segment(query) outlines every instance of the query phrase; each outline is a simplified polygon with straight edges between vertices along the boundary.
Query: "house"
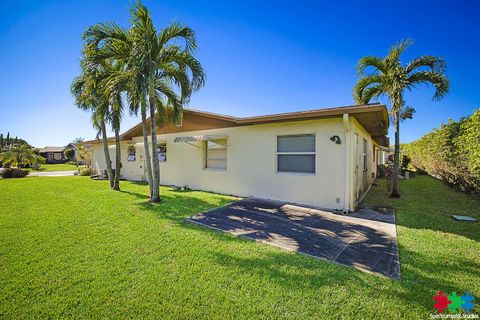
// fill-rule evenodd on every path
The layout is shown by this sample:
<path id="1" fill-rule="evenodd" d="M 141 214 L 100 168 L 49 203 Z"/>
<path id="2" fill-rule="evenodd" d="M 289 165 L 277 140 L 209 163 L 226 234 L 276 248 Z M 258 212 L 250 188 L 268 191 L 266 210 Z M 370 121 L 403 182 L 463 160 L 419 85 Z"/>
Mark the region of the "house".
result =
<path id="1" fill-rule="evenodd" d="M 59 163 L 64 163 L 68 161 L 68 160 L 65 155 L 64 150 L 65 152 L 65 147 L 47 146 L 48 147 L 40 148 L 38 150 L 39 154 L 46 159 L 46 163 L 52 164 Z"/>
<path id="2" fill-rule="evenodd" d="M 68 159 L 71 161 L 75 161 L 75 162 L 79 161 L 79 151 L 77 146 L 73 143 L 69 143 L 69 144 L 65 146 L 64 150 L 66 151 L 69 150 L 73 150 L 73 156 L 72 156 Z"/>
<path id="3" fill-rule="evenodd" d="M 387 134 L 389 123 L 388 113 L 385 105 L 370 104 L 241 118 L 189 109 L 185 109 L 182 123 L 170 123 L 158 129 L 158 156 L 160 160 L 161 185 L 189 186 L 190 188 L 227 194 L 275 199 L 339 210 L 354 210 L 372 183 L 377 173 L 377 166 L 381 150 L 389 145 Z M 142 127 L 139 123 L 121 135 L 121 177 L 130 180 L 146 180 Z M 92 164 L 97 172 L 104 173 L 106 168 L 103 146 L 100 140 L 88 141 L 92 146 Z M 111 161 L 115 166 L 115 148 L 114 139 L 108 138 Z"/>

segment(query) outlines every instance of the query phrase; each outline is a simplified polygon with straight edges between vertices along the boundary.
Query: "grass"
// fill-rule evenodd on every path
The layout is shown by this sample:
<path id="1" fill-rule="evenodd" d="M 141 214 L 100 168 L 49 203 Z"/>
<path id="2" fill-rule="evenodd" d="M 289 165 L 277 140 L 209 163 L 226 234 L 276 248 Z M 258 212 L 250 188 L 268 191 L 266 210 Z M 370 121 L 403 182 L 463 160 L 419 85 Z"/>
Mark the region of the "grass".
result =
<path id="1" fill-rule="evenodd" d="M 63 163 L 65 164 L 44 164 L 40 166 L 39 170 L 35 170 L 31 169 L 34 171 L 53 172 L 54 171 L 69 171 L 76 170 L 78 169 L 76 165 L 74 165 Z"/>
<path id="2" fill-rule="evenodd" d="M 480 269 L 479 225 L 452 221 L 448 216 L 452 213 L 468 213 L 478 217 L 479 201 L 451 190 L 430 177 L 418 177 L 401 183 L 404 198 L 393 200 L 386 198 L 383 186 L 373 187 L 366 201 L 397 207 L 398 235 L 403 278 L 399 281 L 382 278 L 346 267 L 231 236 L 183 222 L 185 217 L 233 201 L 231 197 L 209 193 L 192 191 L 181 192 L 162 187 L 163 202 L 159 205 L 146 204 L 147 186 L 122 181 L 123 192 L 109 191 L 105 181 L 93 181 L 84 177 L 67 177 L 49 178 L 33 177 L 23 179 L 3 179 L 0 184 L 0 318 L 123 318 L 244 318 L 294 318 L 425 319 L 433 311 L 433 295 L 438 291 L 463 293 L 467 290 L 479 297 Z"/>

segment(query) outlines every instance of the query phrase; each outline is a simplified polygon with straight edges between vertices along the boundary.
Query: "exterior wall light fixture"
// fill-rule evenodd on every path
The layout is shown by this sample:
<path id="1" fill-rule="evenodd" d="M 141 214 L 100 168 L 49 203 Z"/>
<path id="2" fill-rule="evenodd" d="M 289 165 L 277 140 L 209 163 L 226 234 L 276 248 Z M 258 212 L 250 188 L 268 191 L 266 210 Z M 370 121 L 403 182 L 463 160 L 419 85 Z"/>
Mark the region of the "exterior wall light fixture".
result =
<path id="1" fill-rule="evenodd" d="M 337 144 L 341 144 L 341 140 L 339 136 L 337 135 L 333 135 L 335 136 L 330 137 L 330 140 L 336 143 Z"/>

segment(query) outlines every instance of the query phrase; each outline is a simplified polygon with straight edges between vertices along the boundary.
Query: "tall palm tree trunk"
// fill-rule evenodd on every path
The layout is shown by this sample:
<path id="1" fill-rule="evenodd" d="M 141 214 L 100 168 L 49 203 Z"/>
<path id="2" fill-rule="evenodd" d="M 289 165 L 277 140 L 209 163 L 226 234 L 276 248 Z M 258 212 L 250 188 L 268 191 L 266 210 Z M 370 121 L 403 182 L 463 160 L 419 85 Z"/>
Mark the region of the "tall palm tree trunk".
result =
<path id="1" fill-rule="evenodd" d="M 110 188 L 113 188 L 114 184 L 113 176 L 112 165 L 108 148 L 108 143 L 106 129 L 105 121 L 103 119 L 100 124 L 102 135 L 103 146 L 107 169 L 107 175 L 109 180 Z"/>
<path id="2" fill-rule="evenodd" d="M 142 125 L 143 133 L 143 140 L 144 144 L 145 156 L 148 183 L 149 183 L 150 198 L 152 198 L 153 189 L 153 185 L 152 166 L 149 147 L 148 138 L 148 134 L 146 110 L 146 105 L 145 101 L 142 101 L 141 110 Z"/>
<path id="3" fill-rule="evenodd" d="M 151 128 L 152 148 L 153 177 L 152 186 L 153 190 L 152 191 L 151 202 L 160 202 L 160 193 L 159 189 L 160 181 L 160 175 L 158 153 L 157 130 L 155 111 L 155 99 L 153 95 L 150 95 L 149 99 L 150 107 L 150 124 Z"/>
<path id="4" fill-rule="evenodd" d="M 390 197 L 392 197 L 396 198 L 400 197 L 400 193 L 398 187 L 399 168 L 400 160 L 400 142 L 399 123 L 400 121 L 399 116 L 399 112 L 395 112 L 394 114 L 395 122 L 395 142 L 394 159 L 394 163 L 393 176 L 391 180 L 391 189 Z"/>
<path id="5" fill-rule="evenodd" d="M 120 129 L 117 121 L 117 123 L 114 130 L 115 132 L 116 156 L 115 158 L 116 162 L 115 167 L 115 171 L 114 184 L 112 189 L 120 191 L 120 181 L 119 176 L 120 178 L 121 162 L 121 155 L 120 134 Z"/>

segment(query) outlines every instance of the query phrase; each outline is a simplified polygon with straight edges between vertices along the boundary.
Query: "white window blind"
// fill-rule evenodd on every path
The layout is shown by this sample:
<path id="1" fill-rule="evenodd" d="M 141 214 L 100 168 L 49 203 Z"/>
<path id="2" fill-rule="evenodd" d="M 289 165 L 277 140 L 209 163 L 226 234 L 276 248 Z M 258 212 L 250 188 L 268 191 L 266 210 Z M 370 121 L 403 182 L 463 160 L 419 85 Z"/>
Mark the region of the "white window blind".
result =
<path id="1" fill-rule="evenodd" d="M 316 154 L 315 145 L 315 134 L 307 134 L 303 135 L 277 136 L 277 172 L 292 172 L 311 173 L 315 173 L 315 158 Z"/>
<path id="2" fill-rule="evenodd" d="M 210 169 L 214 169 L 227 170 L 227 139 L 220 139 L 216 140 L 205 141 L 205 168 Z"/>

